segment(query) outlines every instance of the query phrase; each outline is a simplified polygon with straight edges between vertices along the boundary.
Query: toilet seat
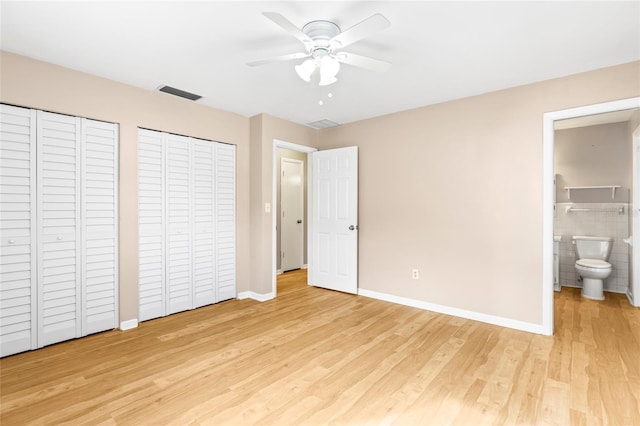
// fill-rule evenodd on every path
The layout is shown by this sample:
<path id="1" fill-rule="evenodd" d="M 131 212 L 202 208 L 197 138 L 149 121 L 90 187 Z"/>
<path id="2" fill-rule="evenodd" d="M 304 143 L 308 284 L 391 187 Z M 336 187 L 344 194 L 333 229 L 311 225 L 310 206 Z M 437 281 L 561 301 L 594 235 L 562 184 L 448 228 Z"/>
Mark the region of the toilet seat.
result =
<path id="1" fill-rule="evenodd" d="M 590 259 L 586 258 L 588 259 L 580 259 L 576 261 L 576 266 L 581 266 L 587 268 L 597 269 L 601 270 L 604 269 L 608 269 L 612 267 L 611 264 L 605 261 L 598 259 Z"/>

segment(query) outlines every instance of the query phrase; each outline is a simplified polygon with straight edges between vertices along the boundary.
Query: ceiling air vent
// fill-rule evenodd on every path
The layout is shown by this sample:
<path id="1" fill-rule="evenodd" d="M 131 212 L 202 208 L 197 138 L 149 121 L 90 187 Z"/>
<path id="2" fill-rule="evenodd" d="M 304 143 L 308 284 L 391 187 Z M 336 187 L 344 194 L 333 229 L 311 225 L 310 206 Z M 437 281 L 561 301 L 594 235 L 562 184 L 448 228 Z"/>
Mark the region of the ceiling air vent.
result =
<path id="1" fill-rule="evenodd" d="M 317 129 L 324 129 L 334 127 L 339 125 L 339 124 L 327 119 L 323 119 L 314 122 L 308 123 L 308 125 Z"/>
<path id="2" fill-rule="evenodd" d="M 174 95 L 180 97 L 194 101 L 198 100 L 198 99 L 202 98 L 202 96 L 188 92 L 175 88 L 168 86 L 164 85 L 166 86 L 163 86 L 158 89 L 159 91 Z"/>

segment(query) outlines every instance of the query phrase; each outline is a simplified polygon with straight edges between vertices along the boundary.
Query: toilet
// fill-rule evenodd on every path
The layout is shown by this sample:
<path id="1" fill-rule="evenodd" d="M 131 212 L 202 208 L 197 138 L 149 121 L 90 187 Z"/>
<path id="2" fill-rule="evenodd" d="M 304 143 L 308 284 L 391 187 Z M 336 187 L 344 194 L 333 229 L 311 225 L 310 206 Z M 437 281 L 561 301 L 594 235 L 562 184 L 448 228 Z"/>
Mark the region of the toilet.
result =
<path id="1" fill-rule="evenodd" d="M 612 266 L 608 261 L 611 253 L 613 239 L 609 237 L 577 236 L 573 236 L 572 242 L 575 246 L 576 255 L 576 259 L 575 267 L 576 271 L 583 281 L 582 296 L 589 299 L 598 300 L 604 300 L 604 280 L 609 277 L 612 272 Z"/>

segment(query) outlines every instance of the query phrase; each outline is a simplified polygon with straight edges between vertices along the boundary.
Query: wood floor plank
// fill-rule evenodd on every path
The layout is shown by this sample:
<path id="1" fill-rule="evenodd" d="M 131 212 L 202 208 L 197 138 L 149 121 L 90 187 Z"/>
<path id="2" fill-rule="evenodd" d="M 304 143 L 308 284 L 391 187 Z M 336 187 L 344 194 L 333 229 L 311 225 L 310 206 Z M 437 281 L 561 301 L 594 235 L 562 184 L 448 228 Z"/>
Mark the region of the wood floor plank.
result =
<path id="1" fill-rule="evenodd" d="M 136 330 L 107 332 L 0 359 L 0 423 L 4 426 L 36 424 L 174 425 L 317 425 L 442 424 L 475 425 L 591 424 L 640 425 L 640 309 L 631 307 L 623 295 L 608 293 L 604 303 L 582 299 L 578 289 L 563 288 L 555 297 L 555 336 L 546 337 L 308 286 L 304 269 L 279 275 L 277 299 L 262 303 L 249 300 L 234 300 L 142 323 Z"/>

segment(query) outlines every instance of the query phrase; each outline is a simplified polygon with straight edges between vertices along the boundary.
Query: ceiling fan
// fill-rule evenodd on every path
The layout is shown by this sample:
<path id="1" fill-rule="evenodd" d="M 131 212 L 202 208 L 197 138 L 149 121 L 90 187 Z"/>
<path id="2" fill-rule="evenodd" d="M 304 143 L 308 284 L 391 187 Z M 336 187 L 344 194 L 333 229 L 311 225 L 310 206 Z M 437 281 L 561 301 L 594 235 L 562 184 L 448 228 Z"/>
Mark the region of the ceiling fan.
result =
<path id="1" fill-rule="evenodd" d="M 305 81 L 323 86 L 331 84 L 338 80 L 336 76 L 340 69 L 340 63 L 346 64 L 374 71 L 385 72 L 392 64 L 388 62 L 340 50 L 356 42 L 390 26 L 390 22 L 382 14 L 375 14 L 345 31 L 341 31 L 337 24 L 330 21 L 322 20 L 311 21 L 300 29 L 279 13 L 271 12 L 264 12 L 262 14 L 304 44 L 306 51 L 279 56 L 247 63 L 251 67 L 277 62 L 307 58 L 303 63 L 295 66 L 296 73 Z"/>

